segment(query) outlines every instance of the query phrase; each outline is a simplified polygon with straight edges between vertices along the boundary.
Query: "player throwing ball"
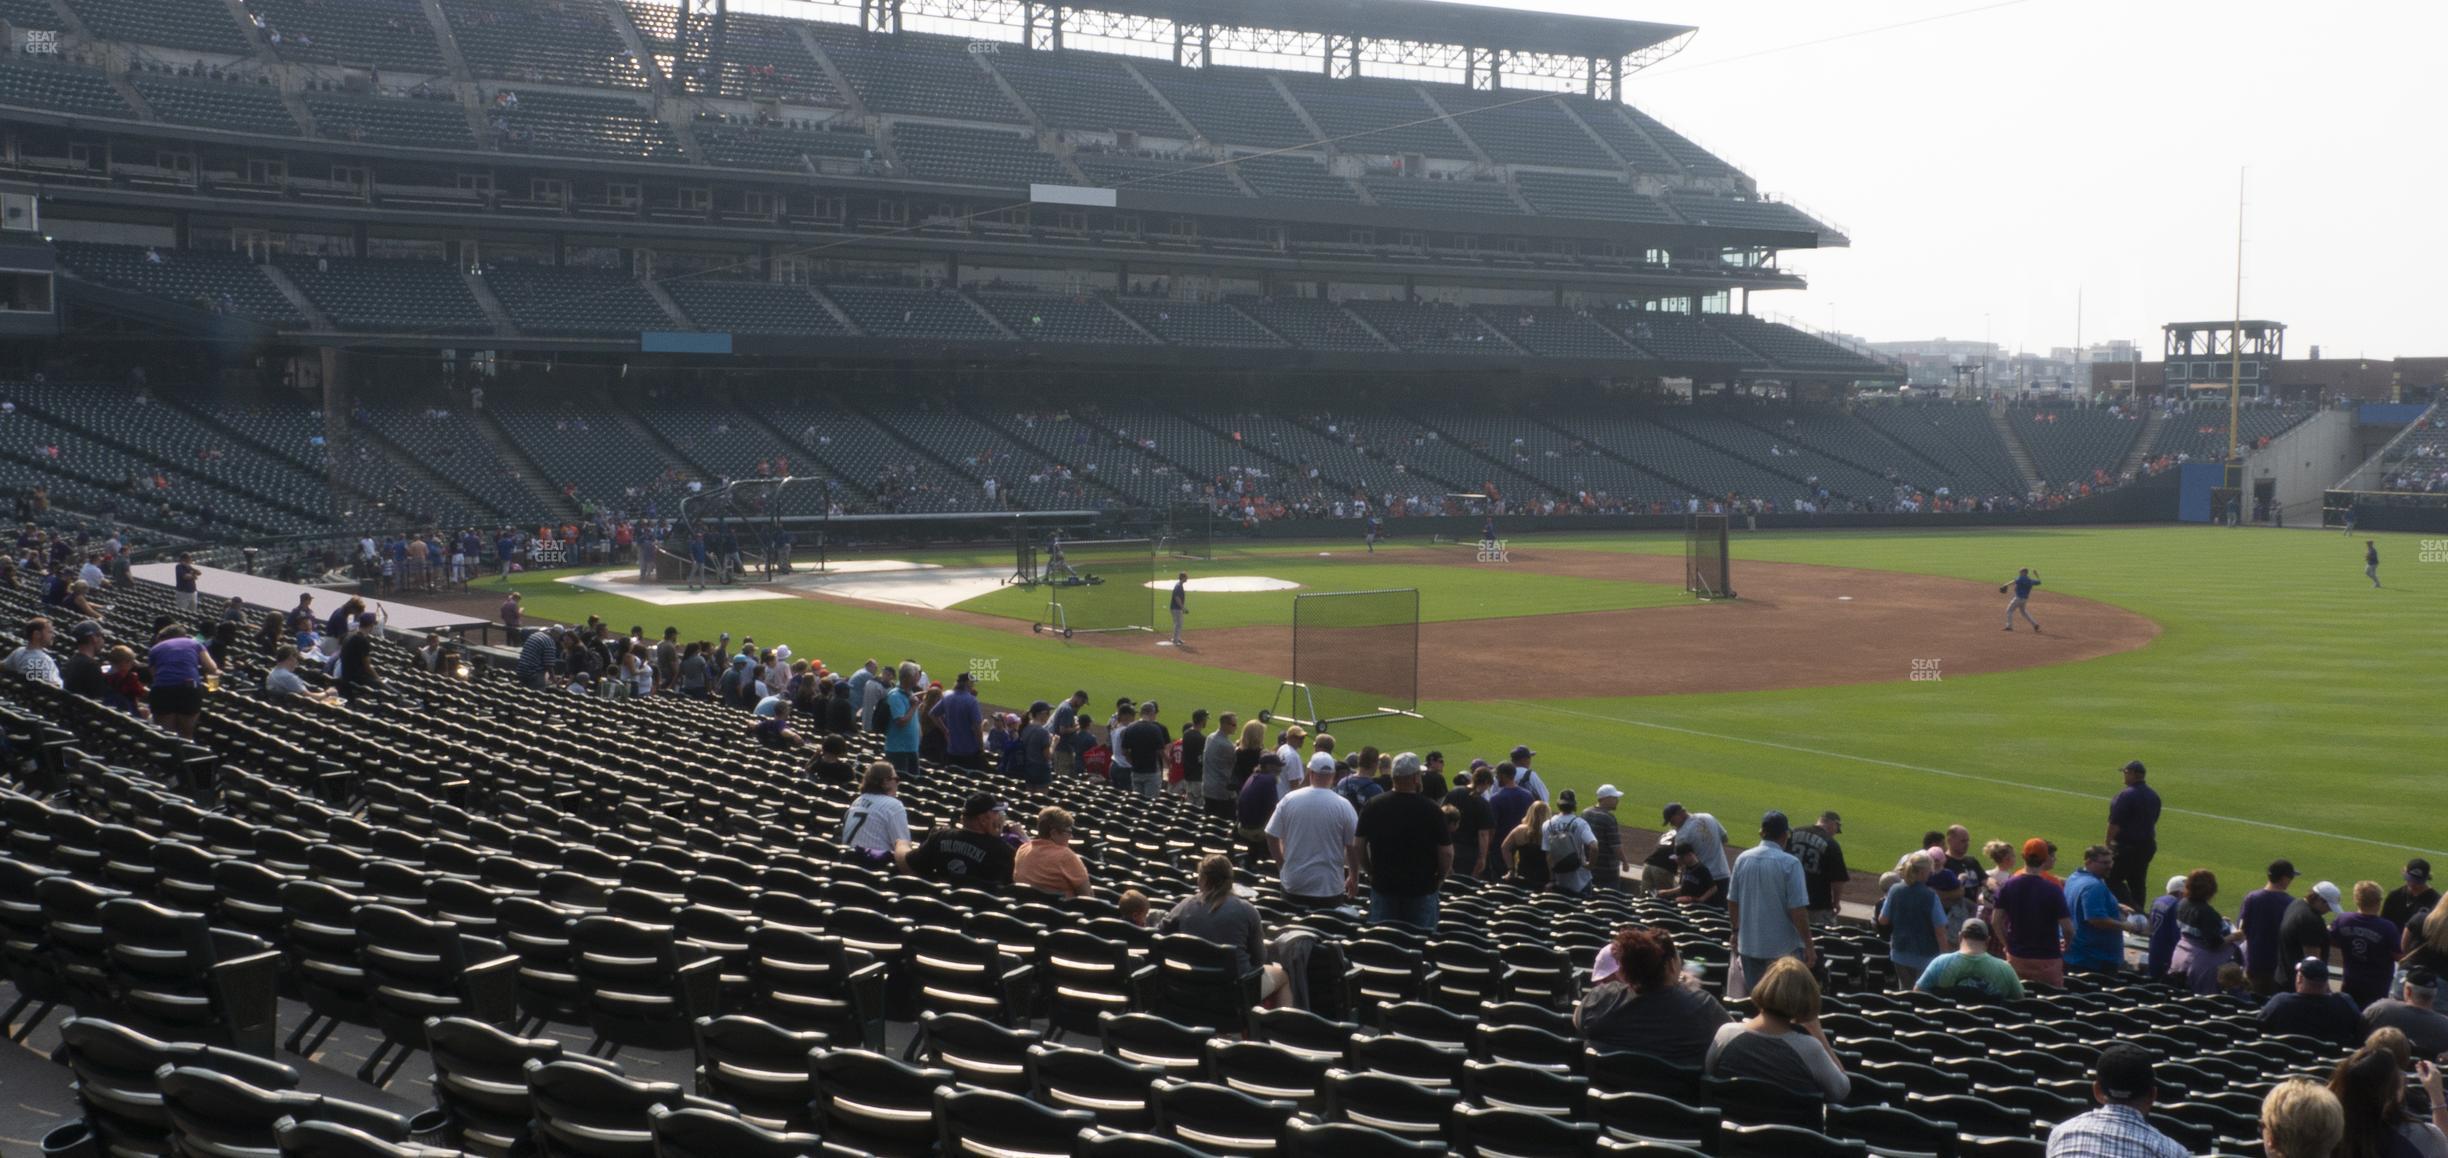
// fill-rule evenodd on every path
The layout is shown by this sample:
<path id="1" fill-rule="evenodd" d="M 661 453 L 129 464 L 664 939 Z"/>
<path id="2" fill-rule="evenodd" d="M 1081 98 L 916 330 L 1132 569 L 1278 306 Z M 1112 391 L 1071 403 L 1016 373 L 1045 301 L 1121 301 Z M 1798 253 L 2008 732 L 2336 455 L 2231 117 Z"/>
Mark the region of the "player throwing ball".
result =
<path id="1" fill-rule="evenodd" d="M 2013 592 L 2006 613 L 2005 631 L 2013 631 L 2015 614 L 2020 613 L 2035 633 L 2041 632 L 2041 626 L 2029 614 L 2027 605 L 2031 590 L 2041 584 L 2040 578 L 2029 567 L 2018 570 L 2017 577 L 1999 588 L 2000 593 Z"/>

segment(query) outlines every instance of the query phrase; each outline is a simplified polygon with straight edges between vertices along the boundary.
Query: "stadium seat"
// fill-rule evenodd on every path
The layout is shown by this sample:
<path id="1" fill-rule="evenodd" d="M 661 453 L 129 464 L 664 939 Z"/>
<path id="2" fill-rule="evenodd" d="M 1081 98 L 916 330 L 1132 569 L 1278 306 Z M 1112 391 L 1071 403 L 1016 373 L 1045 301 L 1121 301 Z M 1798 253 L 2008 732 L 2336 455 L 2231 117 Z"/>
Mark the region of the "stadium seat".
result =
<path id="1" fill-rule="evenodd" d="M 1814 1130 L 1798 1126 L 1773 1124 L 1729 1125 L 1723 1130 L 1717 1158 L 1866 1158 L 1870 1149 L 1862 1141 L 1837 1139 Z"/>
<path id="2" fill-rule="evenodd" d="M 1029 1049 L 1028 1074 L 1031 1096 L 1054 1108 L 1083 1110 L 1093 1115 L 1100 1126 L 1126 1131 L 1151 1128 L 1154 1118 L 1149 1088 L 1164 1074 L 1163 1069 L 1088 1050 L 1040 1044 Z"/>
<path id="3" fill-rule="evenodd" d="M 271 1060 L 216 1047 L 164 1041 L 106 1020 L 74 1016 L 61 1022 L 58 1058 L 73 1074 L 76 1100 L 92 1138 L 109 1153 L 167 1153 L 176 1129 L 161 1099 L 160 1074 L 175 1067 L 210 1070 L 267 1091 L 294 1090 L 301 1077 L 293 1068 Z"/>
<path id="4" fill-rule="evenodd" d="M 1462 1089 L 1465 1103 L 1488 1108 L 1521 1110 L 1569 1119 L 1581 1118 L 1589 1096 L 1589 1079 L 1547 1068 L 1503 1061 L 1488 1062 L 1466 1061 Z"/>
<path id="5" fill-rule="evenodd" d="M 951 1071 L 911 1066 L 877 1054 L 851 1049 L 837 1049 L 814 1054 L 818 1133 L 830 1141 L 887 1154 L 925 1153 L 937 1143 L 933 1090 L 955 1080 Z"/>
<path id="6" fill-rule="evenodd" d="M 737 1113 L 766 1129 L 805 1130 L 813 1126 L 814 1079 L 809 1065 L 812 1052 L 829 1047 L 827 1035 L 814 1031 L 792 1031 L 744 1014 L 699 1018 L 694 1027 L 697 1091 L 736 1108 Z"/>
<path id="7" fill-rule="evenodd" d="M 276 1126 L 282 1121 L 327 1121 L 365 1132 L 384 1142 L 406 1142 L 412 1129 L 408 1118 L 372 1106 L 291 1090 L 267 1090 L 213 1069 L 177 1066 L 157 1077 L 162 1106 L 171 1123 L 174 1152 L 208 1158 L 250 1158 L 277 1152 Z"/>
<path id="8" fill-rule="evenodd" d="M 1169 1077 L 1198 1081 L 1205 1073 L 1205 1042 L 1218 1034 L 1214 1028 L 1184 1025 L 1153 1014 L 1107 1014 L 1099 1016 L 1099 1035 L 1104 1052 L 1131 1063 L 1158 1067 Z"/>
<path id="9" fill-rule="evenodd" d="M 1319 1123 L 1296 1117 L 1287 1123 L 1283 1146 L 1285 1158 L 1396 1158 L 1445 1152 L 1442 1146 L 1432 1141 L 1406 1139 L 1388 1132 L 1346 1122 Z"/>
<path id="10" fill-rule="evenodd" d="M 939 1153 L 946 1155 L 978 1155 L 982 1158 L 1023 1158 L 1027 1156 L 1066 1158 L 1077 1150 L 1081 1135 L 1095 1125 L 1095 1117 L 1084 1111 L 1050 1109 L 1015 1093 L 994 1090 L 939 1087 L 934 1094 L 937 1124 L 940 1131 Z"/>
<path id="11" fill-rule="evenodd" d="M 1608 1137 L 1627 1142 L 1673 1144 L 1715 1154 L 1724 1119 L 1713 1107 L 1692 1105 L 1651 1094 L 1626 1091 L 1593 1091 L 1587 1097 L 1587 1116 L 1601 1127 Z"/>
<path id="12" fill-rule="evenodd" d="M 1718 1107 L 1729 1123 L 1796 1126 L 1816 1131 L 1824 1124 L 1826 1105 L 1823 1096 L 1816 1091 L 1789 1090 L 1758 1078 L 1710 1076 L 1703 1079 L 1701 1095 L 1706 1104 Z"/>
<path id="13" fill-rule="evenodd" d="M 457 1151 L 417 1143 L 388 1141 L 366 1130 L 334 1121 L 318 1120 L 301 1121 L 294 1117 L 283 1117 L 274 1124 L 273 1135 L 280 1158 L 451 1158 Z"/>
<path id="14" fill-rule="evenodd" d="M 1159 1079 L 1151 1088 L 1158 1132 L 1163 1136 L 1221 1155 L 1270 1154 L 1278 1149 L 1288 1123 L 1296 1117 L 1297 1107 L 1291 1102 L 1257 1098 L 1225 1087 L 1206 1083 Z"/>
<path id="15" fill-rule="evenodd" d="M 1522 1110 L 1478 1107 L 1466 1104 L 1454 1108 L 1453 1151 L 1471 1158 L 1564 1158 L 1595 1153 L 1602 1131 L 1595 1123 L 1572 1121 Z"/>

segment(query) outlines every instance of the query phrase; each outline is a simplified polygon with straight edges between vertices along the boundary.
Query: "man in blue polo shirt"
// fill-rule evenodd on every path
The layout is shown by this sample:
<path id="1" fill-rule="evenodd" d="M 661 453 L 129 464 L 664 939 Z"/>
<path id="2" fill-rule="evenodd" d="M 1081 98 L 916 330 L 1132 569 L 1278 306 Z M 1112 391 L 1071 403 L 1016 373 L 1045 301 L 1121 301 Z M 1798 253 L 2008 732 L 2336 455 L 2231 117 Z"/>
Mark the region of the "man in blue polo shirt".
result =
<path id="1" fill-rule="evenodd" d="M 2115 854 L 2104 845 L 2094 845 L 2085 850 L 2082 867 L 2069 877 L 2064 888 L 2066 904 L 2074 925 L 2073 935 L 2064 948 L 2064 963 L 2069 972 L 2113 972 L 2124 968 L 2124 935 L 2127 929 L 2123 910 L 2108 883 Z"/>
<path id="2" fill-rule="evenodd" d="M 2139 910 L 2147 900 L 2148 870 L 2156 851 L 2156 826 L 2162 809 L 2159 795 L 2145 782 L 2146 768 L 2140 760 L 2131 760 L 2121 768 L 2126 787 L 2111 801 L 2106 842 L 2114 853 L 2114 865 L 2107 878 L 2112 892 L 2123 905 Z"/>

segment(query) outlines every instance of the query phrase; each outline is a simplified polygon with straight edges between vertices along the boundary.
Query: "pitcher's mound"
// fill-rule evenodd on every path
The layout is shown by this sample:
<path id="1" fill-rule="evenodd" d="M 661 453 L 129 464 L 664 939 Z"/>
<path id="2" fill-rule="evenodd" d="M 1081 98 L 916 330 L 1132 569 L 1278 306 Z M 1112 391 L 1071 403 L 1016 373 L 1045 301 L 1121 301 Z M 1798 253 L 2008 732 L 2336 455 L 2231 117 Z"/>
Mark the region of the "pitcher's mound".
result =
<path id="1" fill-rule="evenodd" d="M 1192 592 L 1215 593 L 1251 593 L 1294 590 L 1300 587 L 1298 583 L 1265 576 L 1206 576 L 1190 578 L 1187 582 L 1187 589 Z M 1148 588 L 1170 591 L 1172 581 L 1152 580 L 1147 583 Z"/>

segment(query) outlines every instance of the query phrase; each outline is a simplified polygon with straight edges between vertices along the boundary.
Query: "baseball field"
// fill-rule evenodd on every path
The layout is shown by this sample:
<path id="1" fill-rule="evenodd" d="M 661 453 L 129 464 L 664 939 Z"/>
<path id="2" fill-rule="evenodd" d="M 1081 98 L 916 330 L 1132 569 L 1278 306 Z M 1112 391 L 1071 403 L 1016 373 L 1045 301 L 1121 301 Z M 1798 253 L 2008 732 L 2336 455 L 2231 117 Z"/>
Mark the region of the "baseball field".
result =
<path id="1" fill-rule="evenodd" d="M 1159 699 L 1176 730 L 1193 708 L 1250 713 L 1270 705 L 1289 670 L 1289 622 L 1295 593 L 1409 586 L 1420 590 L 1420 719 L 1359 720 L 1335 729 L 1344 745 L 1443 750 L 1455 766 L 1527 743 L 1554 788 L 1622 787 L 1628 824 L 1653 828 L 1660 803 L 1679 799 L 1746 838 L 1762 809 L 1843 812 L 1850 861 L 1876 873 L 1930 829 L 1961 821 L 1976 839 L 2047 837 L 2072 850 L 2100 839 L 2119 764 L 2139 757 L 2167 803 L 2154 877 L 2206 866 L 2239 883 L 2282 854 L 2312 879 L 2393 881 L 2408 855 L 2448 856 L 2437 803 L 2448 772 L 2448 543 L 2380 535 L 2382 589 L 2363 578 L 2363 537 L 2304 530 L 2147 527 L 1992 531 L 1738 533 L 1733 544 L 1736 600 L 1700 604 L 1681 593 L 1681 535 L 1552 536 L 1509 540 L 1502 562 L 1398 538 L 1369 556 L 1358 541 L 1217 544 L 1215 559 L 1157 563 L 1202 578 L 1267 578 L 1296 589 L 1192 595 L 1186 648 L 1161 645 L 1165 631 L 1061 638 L 1029 630 L 1044 614 L 1044 593 L 994 589 L 941 610 L 860 602 L 806 589 L 747 603 L 646 602 L 533 575 L 516 578 L 532 617 L 678 627 L 686 639 L 745 634 L 848 671 L 866 659 L 917 658 L 936 679 L 975 670 L 983 699 L 1012 708 L 1086 688 L 1101 714 L 1118 696 Z M 2003 583 L 2025 566 L 2044 580 L 2029 606 L 2046 632 L 2003 631 Z M 1006 551 L 894 556 L 947 568 L 1009 566 Z"/>

